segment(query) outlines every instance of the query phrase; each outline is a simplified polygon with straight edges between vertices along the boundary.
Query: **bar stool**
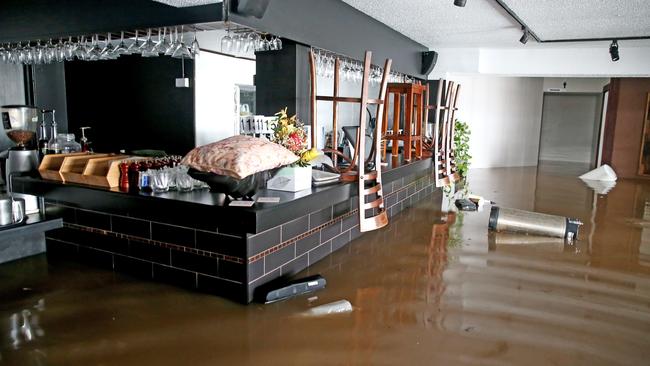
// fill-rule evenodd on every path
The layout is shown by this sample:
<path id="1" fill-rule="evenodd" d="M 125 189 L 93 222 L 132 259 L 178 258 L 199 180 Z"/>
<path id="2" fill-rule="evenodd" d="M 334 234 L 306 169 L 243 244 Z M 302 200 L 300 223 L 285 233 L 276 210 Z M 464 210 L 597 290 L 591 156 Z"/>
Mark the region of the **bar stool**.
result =
<path id="1" fill-rule="evenodd" d="M 403 152 L 405 161 L 411 161 L 413 150 L 417 159 L 422 158 L 423 128 L 423 119 L 425 116 L 425 111 L 428 101 L 425 97 L 427 90 L 427 86 L 413 83 L 389 83 L 388 86 L 386 100 L 386 107 L 384 110 L 384 122 L 382 133 L 382 139 L 386 141 L 391 141 L 392 145 L 392 154 L 394 158 L 399 152 L 399 141 L 404 141 L 404 146 Z M 400 107 L 402 95 L 405 97 L 404 128 L 400 131 Z M 390 132 L 388 129 L 388 111 L 390 107 L 391 99 L 391 94 L 393 97 L 393 124 Z M 387 143 L 384 143 L 382 147 L 382 157 L 385 161 Z"/>

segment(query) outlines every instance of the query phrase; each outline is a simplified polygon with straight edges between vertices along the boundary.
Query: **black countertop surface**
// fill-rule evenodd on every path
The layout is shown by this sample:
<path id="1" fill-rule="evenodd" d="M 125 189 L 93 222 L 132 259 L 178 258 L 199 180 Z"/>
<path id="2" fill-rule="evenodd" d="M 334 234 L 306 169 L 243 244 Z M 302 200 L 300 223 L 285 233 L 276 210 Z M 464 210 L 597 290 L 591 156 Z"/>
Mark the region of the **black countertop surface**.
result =
<path id="1" fill-rule="evenodd" d="M 224 194 L 211 192 L 207 189 L 185 192 L 171 191 L 164 193 L 136 192 L 123 192 L 116 188 L 109 189 L 84 185 L 63 183 L 25 176 L 14 178 L 14 191 L 22 193 L 26 193 L 45 197 L 47 201 L 60 203 L 77 208 L 104 212 L 121 215 L 145 218 L 154 221 L 199 225 L 213 230 L 214 226 L 231 228 L 233 232 L 250 233 L 257 233 L 317 210 L 321 207 L 331 206 L 357 196 L 357 185 L 352 183 L 339 183 L 297 192 L 288 192 L 263 189 L 258 191 L 255 197 L 280 197 L 280 203 L 256 203 L 250 207 L 232 207 Z M 385 167 L 382 176 L 384 185 L 403 177 L 431 167 L 431 158 L 393 167 Z"/>

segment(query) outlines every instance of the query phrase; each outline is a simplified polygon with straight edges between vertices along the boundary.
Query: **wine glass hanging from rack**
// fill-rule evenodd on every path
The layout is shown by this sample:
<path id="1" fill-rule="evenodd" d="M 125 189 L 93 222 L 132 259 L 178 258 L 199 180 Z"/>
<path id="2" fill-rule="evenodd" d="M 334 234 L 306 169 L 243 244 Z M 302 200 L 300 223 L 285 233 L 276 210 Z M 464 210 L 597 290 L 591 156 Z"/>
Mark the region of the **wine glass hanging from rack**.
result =
<path id="1" fill-rule="evenodd" d="M 253 56 L 254 52 L 265 51 L 274 51 L 281 50 L 283 46 L 281 38 L 273 34 L 258 31 L 250 28 L 238 26 L 227 27 L 226 33 L 221 37 L 221 52 L 227 54 L 238 56 Z"/>
<path id="2" fill-rule="evenodd" d="M 327 50 L 315 47 L 312 47 L 315 57 L 316 72 L 317 76 L 329 79 L 334 78 L 334 72 L 335 62 L 338 57 L 339 60 L 339 74 L 342 80 L 354 83 L 361 83 L 363 75 L 363 65 L 361 61 Z M 411 83 L 415 80 L 408 75 L 399 72 L 391 71 L 388 80 L 391 83 Z M 383 68 L 372 64 L 369 76 L 369 81 L 371 85 L 379 85 L 383 72 Z"/>
<path id="3" fill-rule="evenodd" d="M 164 55 L 180 58 L 188 58 L 192 59 L 198 55 L 200 49 L 196 36 L 198 29 L 189 27 L 189 32 L 195 33 L 187 35 L 185 25 L 175 27 L 168 27 L 152 28 L 143 30 L 112 32 L 100 34 L 71 36 L 54 39 L 30 41 L 22 41 L 10 43 L 0 43 L 0 62 L 5 63 L 30 65 L 51 64 L 49 63 L 77 60 L 89 61 L 106 60 L 113 60 L 123 55 L 129 55 L 138 54 L 144 57 L 156 57 Z"/>

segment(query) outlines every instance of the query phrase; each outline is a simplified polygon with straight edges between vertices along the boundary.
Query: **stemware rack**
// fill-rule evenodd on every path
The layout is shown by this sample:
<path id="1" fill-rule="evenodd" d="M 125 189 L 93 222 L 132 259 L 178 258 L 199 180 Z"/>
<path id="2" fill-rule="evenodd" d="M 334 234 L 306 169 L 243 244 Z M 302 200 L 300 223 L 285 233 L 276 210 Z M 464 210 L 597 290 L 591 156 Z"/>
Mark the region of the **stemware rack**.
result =
<path id="1" fill-rule="evenodd" d="M 311 51 L 314 55 L 314 59 L 316 75 L 330 79 L 334 79 L 334 70 L 336 61 L 338 60 L 338 75 L 342 76 L 347 75 L 352 75 L 346 78 L 344 77 L 341 79 L 357 83 L 361 83 L 364 70 L 364 65 L 361 61 L 351 57 L 325 49 L 311 46 Z M 388 83 L 411 83 L 415 80 L 411 76 L 395 71 L 390 71 L 388 75 Z M 379 85 L 382 80 L 383 70 L 381 66 L 370 64 L 369 81 L 371 85 Z"/>
<path id="2" fill-rule="evenodd" d="M 71 61 L 77 59 L 86 61 L 107 60 L 113 60 L 122 55 L 140 54 L 144 57 L 151 57 L 163 55 L 179 58 L 194 58 L 200 50 L 196 34 L 200 32 L 225 29 L 228 36 L 232 33 L 239 36 L 246 34 L 255 35 L 259 43 L 259 48 L 257 43 L 248 51 L 273 50 L 278 50 L 282 48 L 282 42 L 279 37 L 244 26 L 228 22 L 219 22 L 215 23 L 190 24 L 104 32 L 100 33 L 69 35 L 61 37 L 0 43 L 0 62 L 29 65 L 34 64 L 47 64 L 55 62 Z M 149 44 L 154 49 L 141 49 L 145 43 Z"/>

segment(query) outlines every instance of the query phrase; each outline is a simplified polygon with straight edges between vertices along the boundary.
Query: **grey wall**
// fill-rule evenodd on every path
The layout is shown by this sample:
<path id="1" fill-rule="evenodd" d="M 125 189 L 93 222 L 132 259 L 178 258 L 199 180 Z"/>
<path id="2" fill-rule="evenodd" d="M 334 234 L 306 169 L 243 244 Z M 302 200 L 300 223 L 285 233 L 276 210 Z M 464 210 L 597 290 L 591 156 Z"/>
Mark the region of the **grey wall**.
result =
<path id="1" fill-rule="evenodd" d="M 64 62 L 44 65 L 37 65 L 33 66 L 33 81 L 34 105 L 42 109 L 56 109 L 56 119 L 58 127 L 58 133 L 67 132 L 68 128 L 68 121 L 66 97 L 66 92 Z M 89 86 L 95 80 L 99 80 L 102 75 L 88 75 L 88 80 Z M 102 87 L 101 83 L 95 83 L 96 87 Z M 78 135 L 80 131 L 70 131 Z M 47 120 L 49 127 L 49 116 Z"/>
<path id="2" fill-rule="evenodd" d="M 602 97 L 601 93 L 545 93 L 544 98 L 541 127 L 539 160 L 587 163 L 593 164 L 595 157 Z"/>
<path id="3" fill-rule="evenodd" d="M 232 21 L 275 34 L 304 44 L 318 47 L 344 54 L 359 60 L 363 59 L 365 49 L 373 52 L 373 64 L 382 66 L 386 58 L 393 59 L 393 69 L 422 78 L 426 78 L 421 73 L 421 52 L 429 49 L 387 26 L 339 0 L 279 0 L 271 1 L 262 19 L 231 14 Z"/>
<path id="4" fill-rule="evenodd" d="M 25 104 L 25 97 L 23 71 L 23 66 L 19 65 L 0 63 L 0 106 L 15 104 Z M 14 144 L 8 139 L 1 126 L 0 127 L 1 132 L 0 135 L 0 151 L 5 150 Z"/>

